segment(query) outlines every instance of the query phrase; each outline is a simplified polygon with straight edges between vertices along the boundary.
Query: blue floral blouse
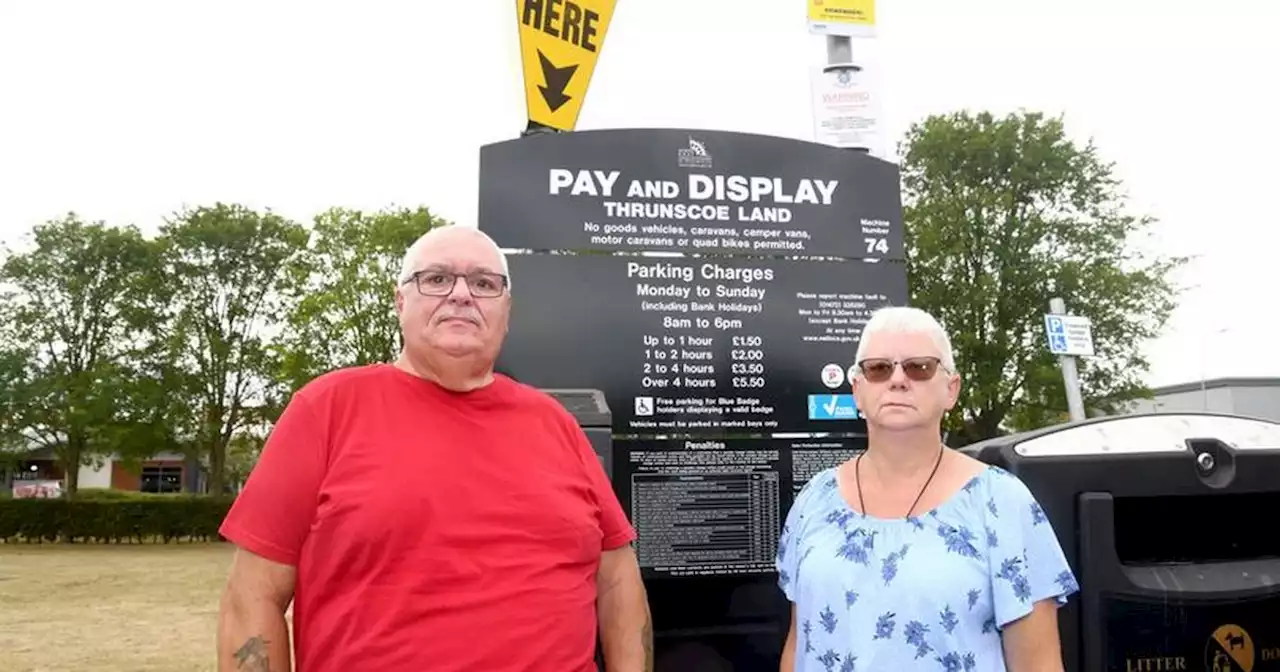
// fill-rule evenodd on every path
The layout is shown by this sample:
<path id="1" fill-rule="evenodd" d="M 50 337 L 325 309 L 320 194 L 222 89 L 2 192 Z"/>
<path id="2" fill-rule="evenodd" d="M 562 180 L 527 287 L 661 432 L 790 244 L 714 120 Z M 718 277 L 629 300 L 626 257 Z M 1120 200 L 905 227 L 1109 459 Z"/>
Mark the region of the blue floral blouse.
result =
<path id="1" fill-rule="evenodd" d="M 1000 628 L 1029 613 L 1035 602 L 1052 598 L 1061 606 L 1079 588 L 1056 537 L 1038 502 L 1021 480 L 999 467 L 989 466 L 938 508 L 911 519 L 865 518 L 848 506 L 838 491 L 835 467 L 815 475 L 799 492 L 783 526 L 776 562 L 780 587 L 796 608 L 797 635 L 794 670 L 800 672 L 913 671 L 978 672 L 1005 671 Z"/>

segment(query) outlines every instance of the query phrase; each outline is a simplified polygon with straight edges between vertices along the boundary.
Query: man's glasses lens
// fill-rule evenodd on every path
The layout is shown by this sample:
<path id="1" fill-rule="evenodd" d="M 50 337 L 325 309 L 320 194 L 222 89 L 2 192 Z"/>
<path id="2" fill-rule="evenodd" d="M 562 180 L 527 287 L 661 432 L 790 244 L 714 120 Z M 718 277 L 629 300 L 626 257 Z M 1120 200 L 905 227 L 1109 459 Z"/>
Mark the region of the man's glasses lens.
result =
<path id="1" fill-rule="evenodd" d="M 906 377 L 914 381 L 921 382 L 932 379 L 936 373 L 939 363 L 937 359 L 926 357 L 909 358 L 899 363 L 886 359 L 872 359 L 863 361 L 860 366 L 864 376 L 870 382 L 884 382 L 891 377 L 896 366 L 901 365 Z"/>
<path id="2" fill-rule="evenodd" d="M 416 274 L 416 283 L 420 292 L 425 295 L 435 296 L 446 295 L 453 291 L 457 278 L 464 278 L 472 295 L 478 297 L 495 297 L 501 295 L 505 287 L 505 277 L 500 274 L 484 272 L 478 272 L 467 274 L 461 274 L 439 271 L 429 271 Z"/>

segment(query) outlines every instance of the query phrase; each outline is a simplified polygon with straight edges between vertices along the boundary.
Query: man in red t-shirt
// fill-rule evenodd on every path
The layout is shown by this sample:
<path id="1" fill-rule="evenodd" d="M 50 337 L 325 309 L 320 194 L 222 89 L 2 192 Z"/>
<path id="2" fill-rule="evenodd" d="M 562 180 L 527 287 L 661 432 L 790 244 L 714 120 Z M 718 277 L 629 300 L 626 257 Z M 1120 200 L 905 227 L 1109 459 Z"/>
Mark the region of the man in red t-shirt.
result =
<path id="1" fill-rule="evenodd" d="M 453 226 L 430 231 L 409 249 L 394 297 L 405 344 L 396 363 L 347 368 L 323 375 L 296 392 L 276 424 L 256 466 L 222 526 L 221 534 L 238 546 L 220 608 L 217 646 L 220 671 L 289 671 L 292 652 L 299 672 L 586 672 L 595 670 L 597 635 L 608 672 L 651 671 L 653 666 L 650 615 L 632 543 L 636 536 L 610 486 L 600 462 L 574 418 L 550 396 L 492 371 L 507 330 L 511 293 L 504 255 L 488 236 L 473 228 Z M 293 649 L 285 615 L 292 601 Z"/>

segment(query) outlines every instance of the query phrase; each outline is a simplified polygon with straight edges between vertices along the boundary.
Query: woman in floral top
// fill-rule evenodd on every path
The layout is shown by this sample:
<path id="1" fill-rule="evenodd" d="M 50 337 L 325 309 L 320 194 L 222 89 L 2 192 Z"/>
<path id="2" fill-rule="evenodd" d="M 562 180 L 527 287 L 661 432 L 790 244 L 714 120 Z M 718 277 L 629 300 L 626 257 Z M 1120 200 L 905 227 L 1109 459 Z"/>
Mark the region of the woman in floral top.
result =
<path id="1" fill-rule="evenodd" d="M 960 385 L 946 334 L 932 316 L 913 308 L 885 308 L 871 316 L 858 346 L 853 392 L 869 427 L 866 453 L 814 476 L 799 493 L 786 519 L 777 556 L 780 587 L 793 604 L 791 627 L 783 653 L 781 672 L 854 672 L 858 670 L 974 672 L 1063 669 L 1056 611 L 1078 587 L 1052 527 L 1027 487 L 1013 475 L 946 448 L 940 441 L 941 416 L 956 403 Z"/>

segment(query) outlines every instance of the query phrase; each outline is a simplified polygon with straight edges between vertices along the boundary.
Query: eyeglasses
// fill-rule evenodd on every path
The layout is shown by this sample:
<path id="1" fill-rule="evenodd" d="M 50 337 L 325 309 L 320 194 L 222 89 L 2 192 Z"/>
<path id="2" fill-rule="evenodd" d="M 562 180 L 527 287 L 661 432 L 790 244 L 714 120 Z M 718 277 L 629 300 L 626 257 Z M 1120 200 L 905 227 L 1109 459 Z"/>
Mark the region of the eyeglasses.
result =
<path id="1" fill-rule="evenodd" d="M 886 381 L 892 376 L 896 367 L 900 365 L 908 379 L 918 382 L 924 382 L 933 379 L 942 362 L 936 357 L 913 357 L 898 361 L 885 358 L 864 359 L 858 366 L 866 380 L 873 383 L 878 383 Z"/>
<path id="2" fill-rule="evenodd" d="M 415 284 L 419 293 L 425 296 L 446 296 L 453 291 L 458 278 L 465 278 L 470 293 L 477 298 L 490 298 L 502 295 L 508 284 L 508 278 L 502 274 L 484 271 L 478 271 L 464 274 L 440 270 L 426 270 L 414 273 L 406 283 L 411 282 Z"/>

